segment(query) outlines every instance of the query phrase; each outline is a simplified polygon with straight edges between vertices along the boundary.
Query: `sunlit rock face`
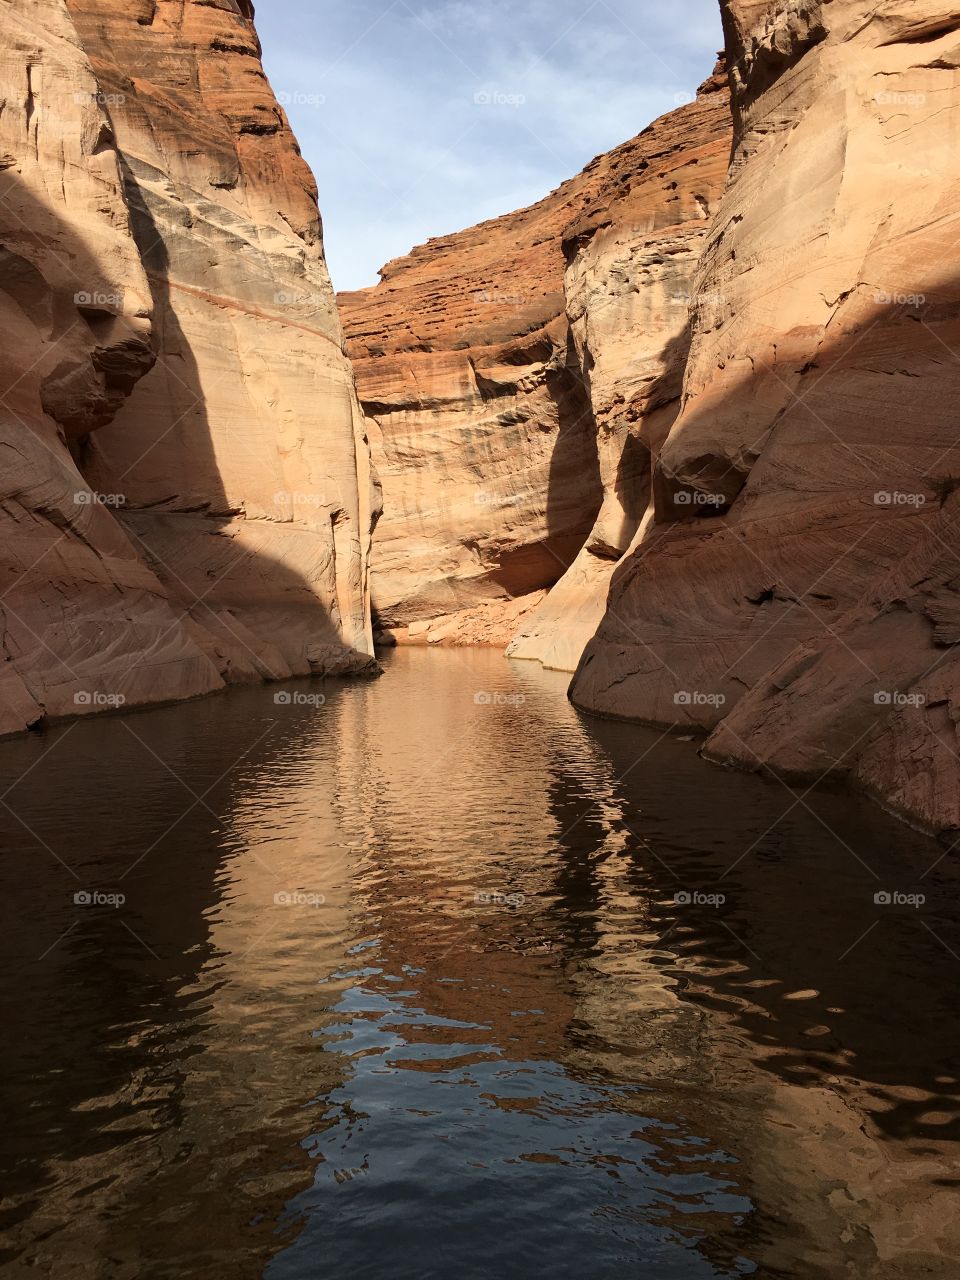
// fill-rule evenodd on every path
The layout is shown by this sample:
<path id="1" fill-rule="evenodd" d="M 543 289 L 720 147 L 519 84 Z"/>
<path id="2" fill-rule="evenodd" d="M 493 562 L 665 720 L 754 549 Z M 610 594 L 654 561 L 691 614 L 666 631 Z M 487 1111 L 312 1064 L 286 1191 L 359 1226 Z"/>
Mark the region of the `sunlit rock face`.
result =
<path id="1" fill-rule="evenodd" d="M 387 628 L 406 628 L 402 638 L 447 643 L 506 643 L 520 624 L 523 656 L 567 653 L 570 670 L 597 624 L 612 565 L 628 545 L 647 501 L 651 442 L 657 435 L 656 411 L 677 398 L 695 252 L 721 188 L 730 144 L 724 79 L 715 76 L 700 97 L 589 167 L 535 206 L 427 244 L 382 269 L 380 285 L 339 298 L 384 492 L 384 514 L 374 538 L 374 610 Z M 558 591 L 590 620 L 569 618 L 558 630 L 556 611 L 541 618 L 534 595 L 557 582 L 576 559 L 577 568 Z"/>
<path id="2" fill-rule="evenodd" d="M 852 776 L 911 819 L 938 831 L 960 825 L 955 648 L 960 621 L 956 406 L 960 385 L 960 287 L 956 259 L 960 155 L 960 11 L 940 0 L 769 3 L 724 3 L 736 136 L 729 183 L 703 255 L 681 409 L 654 467 L 655 514 L 613 579 L 608 611 L 575 676 L 571 692 L 576 704 L 600 713 L 712 731 L 706 751 L 715 758 L 801 777 Z"/>
<path id="3" fill-rule="evenodd" d="M 110 106 L 134 229 L 156 301 L 157 366 L 91 449 L 85 464 L 100 489 L 126 494 L 125 522 L 169 592 L 189 613 L 190 630 L 228 680 L 363 667 L 372 651 L 366 592 L 366 558 L 374 506 L 366 442 L 323 253 L 315 184 L 262 70 L 251 7 L 245 0 L 133 0 L 68 0 Z"/>
<path id="4" fill-rule="evenodd" d="M 384 513 L 374 534 L 372 603 L 381 627 L 401 629 L 412 623 L 433 621 L 433 634 L 473 640 L 498 617 L 516 624 L 512 601 L 556 582 L 577 554 L 599 510 L 602 494 L 593 423 L 564 309 L 562 237 L 566 227 L 592 204 L 596 184 L 584 173 L 535 206 L 426 245 L 384 267 L 378 287 L 340 296 L 348 351 L 354 363 L 360 399 L 368 418 L 375 466 L 383 486 Z M 509 625 L 495 628 L 501 645 L 513 634 Z"/>
<path id="5" fill-rule="evenodd" d="M 76 463 L 94 432 L 110 420 L 156 360 L 151 347 L 152 295 L 131 230 L 115 142 L 101 90 L 62 0 L 38 0 L 29 7 L 0 4 L 0 389 L 0 612 L 3 630 L 0 672 L 0 734 L 17 732 L 47 717 L 87 713 L 123 699 L 132 704 L 196 695 L 221 686 L 221 680 L 168 603 L 166 591 L 104 504 L 97 502 Z"/>
<path id="6" fill-rule="evenodd" d="M 376 504 L 364 431 L 324 260 L 314 184 L 262 72 L 250 5 L 244 2 L 39 0 L 26 19 L 12 4 L 0 6 L 3 110 L 0 114 L 0 443 L 3 447 L 3 666 L 0 670 L 0 733 L 15 732 L 44 718 L 196 696 L 235 680 L 374 668 L 365 565 Z"/>
<path id="7" fill-rule="evenodd" d="M 730 150 L 730 124 L 726 74 L 721 67 L 702 87 L 696 100 L 656 121 L 638 137 L 593 164 L 599 183 L 594 206 L 566 231 L 566 309 L 582 379 L 588 391 L 596 436 L 604 499 L 597 520 L 575 562 L 538 608 L 525 618 L 507 652 L 512 656 L 538 659 L 546 666 L 572 671 L 601 620 L 613 571 L 642 526 L 652 518 L 652 471 L 659 450 L 677 414 L 685 360 L 689 351 L 691 298 L 700 255 L 723 190 Z"/>

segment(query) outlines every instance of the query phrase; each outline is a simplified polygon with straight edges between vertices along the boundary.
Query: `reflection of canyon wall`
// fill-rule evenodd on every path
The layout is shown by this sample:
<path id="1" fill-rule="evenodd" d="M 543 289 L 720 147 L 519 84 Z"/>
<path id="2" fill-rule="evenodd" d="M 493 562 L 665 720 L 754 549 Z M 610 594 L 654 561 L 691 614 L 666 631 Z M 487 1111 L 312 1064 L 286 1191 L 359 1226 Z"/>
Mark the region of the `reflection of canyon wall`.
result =
<path id="1" fill-rule="evenodd" d="M 957 266 L 959 15 L 940 0 L 897 0 L 880 8 L 860 0 L 783 5 L 725 3 L 737 136 L 728 187 L 704 254 L 681 414 L 661 452 L 655 475 L 656 515 L 615 577 L 606 616 L 575 677 L 571 694 L 579 705 L 606 714 L 711 729 L 710 755 L 805 776 L 852 775 L 903 812 L 937 829 L 959 824 L 954 650 L 960 618 L 955 401 L 960 387 L 960 291 Z"/>
<path id="2" fill-rule="evenodd" d="M 0 733 L 101 704 L 100 694 L 139 703 L 204 694 L 230 680 L 368 665 L 371 646 L 366 595 L 366 554 L 374 504 L 364 434 L 324 262 L 313 182 L 263 76 L 247 2 L 218 4 L 43 0 L 25 21 L 4 4 L 0 143 L 0 323 L 4 340 L 0 400 L 4 454 L 4 663 L 0 686 Z"/>
<path id="3" fill-rule="evenodd" d="M 354 927 L 371 943 L 356 959 L 365 986 L 400 1006 L 401 1048 L 382 1049 L 392 1069 L 447 1080 L 450 1090 L 481 1080 L 490 1062 L 500 1069 L 484 1098 L 510 1107 L 509 1063 L 523 1063 L 536 1104 L 535 1063 L 559 1063 L 569 1078 L 639 1086 L 645 1138 L 674 1134 L 656 1154 L 657 1166 L 686 1172 L 709 1151 L 725 1152 L 724 1172 L 753 1203 L 753 1223 L 738 1242 L 764 1275 L 796 1274 L 830 1280 L 843 1268 L 862 1280 L 952 1273 L 960 1243 L 945 1188 L 932 1182 L 931 1170 L 949 1168 L 958 1121 L 952 1023 L 934 1012 L 951 956 L 917 920 L 883 917 L 872 888 L 906 866 L 929 867 L 929 842 L 903 831 L 861 800 L 823 793 L 783 823 L 792 796 L 748 777 L 704 769 L 689 744 L 625 725 L 587 722 L 562 698 L 563 678 L 532 663 L 503 664 L 494 653 L 432 655 L 404 650 L 388 659 L 388 677 L 371 693 L 333 699 L 324 712 L 335 719 L 336 817 L 353 852 Z M 955 873 L 943 864 L 944 882 L 927 881 L 937 932 L 955 919 Z M 717 1218 L 696 1246 L 719 1259 L 730 1246 L 729 1226 Z M 697 888 L 723 894 L 721 907 L 684 905 L 678 892 Z M 889 955 L 904 940 L 912 958 L 892 982 Z M 475 900 L 476 891 L 523 896 L 516 908 Z M 905 1032 L 892 1048 L 879 1007 Z M 476 687 L 499 694 L 500 702 L 474 704 Z M 846 950 L 880 918 L 883 923 L 851 955 Z M 672 1228 L 685 1231 L 684 1213 L 664 1213 Z M 685 1131 L 697 1136 L 700 1152 L 682 1149 Z M 843 846 L 868 856 L 873 871 Z"/>
<path id="4" fill-rule="evenodd" d="M 686 106 L 591 165 L 536 206 L 426 245 L 384 268 L 379 286 L 340 299 L 363 407 L 375 422 L 372 443 L 384 489 L 384 514 L 375 537 L 375 608 L 386 627 L 407 626 L 430 639 L 507 641 L 519 616 L 558 580 L 588 541 L 573 573 L 588 584 L 565 595 L 586 599 L 592 625 L 567 664 L 572 667 L 596 623 L 610 569 L 630 541 L 647 499 L 650 448 L 669 423 L 665 406 L 677 398 L 695 249 L 722 184 L 729 133 L 723 81 L 714 77 L 697 103 Z M 539 656 L 553 641 L 529 638 L 523 652 Z M 528 614 L 524 630 L 552 633 L 554 623 L 538 624 Z"/>
<path id="5" fill-rule="evenodd" d="M 317 740 L 330 741 L 303 717 L 279 732 L 272 691 L 249 689 L 196 710 L 170 707 L 133 723 L 100 718 L 53 734 L 71 737 L 77 754 L 52 749 L 47 767 L 28 771 L 32 742 L 3 743 L 5 776 L 22 775 L 17 808 L 37 838 L 11 820 L 0 831 L 0 862 L 7 870 L 5 897 L 17 892 L 17 917 L 4 932 L 0 962 L 13 979 L 3 992 L 3 1023 L 21 1029 L 0 1046 L 0 1086 L 7 1124 L 0 1165 L 4 1186 L 4 1266 L 12 1274 L 131 1277 L 146 1274 L 253 1280 L 297 1226 L 283 1217 L 284 1203 L 313 1182 L 307 1103 L 339 1085 L 346 1071 L 340 1058 L 304 1032 L 327 1017 L 337 989 L 326 981 L 343 962 L 349 870 L 337 852 L 330 773 L 316 759 Z M 71 836 L 71 809 L 89 789 L 76 759 L 95 759 L 109 786 L 86 798 L 82 841 Z M 74 884 L 126 895 L 121 907 L 100 910 L 75 903 Z M 324 892 L 325 908 L 285 904 L 300 889 Z M 188 777 L 207 800 L 195 805 L 180 779 Z M 29 877 L 14 869 L 29 857 Z"/>
<path id="6" fill-rule="evenodd" d="M 690 744 L 617 723 L 587 722 L 563 697 L 565 677 L 488 652 L 438 655 L 406 650 L 388 658 L 388 679 L 359 687 L 331 681 L 325 706 L 276 708 L 271 691 L 246 689 L 195 712 L 175 707 L 135 721 L 84 723 L 44 769 L 23 773 L 35 753 L 29 741 L 3 745 L 3 771 L 23 775 L 16 804 L 37 838 L 0 826 L 0 863 L 19 906 L 2 938 L 7 1025 L 23 1030 L 0 1045 L 9 1266 L 59 1276 L 65 1257 L 77 1274 L 144 1275 L 259 1276 L 285 1241 L 368 1254 L 367 1217 L 344 1213 L 341 1186 L 395 1187 L 399 1161 L 436 1186 L 438 1163 L 483 1151 L 465 1222 L 487 1227 L 504 1178 L 532 1158 L 591 1187 L 599 1205 L 622 1204 L 643 1179 L 628 1211 L 734 1274 L 731 1257 L 756 1261 L 759 1275 L 897 1280 L 955 1275 L 960 1245 L 949 1180 L 960 1119 L 951 954 L 912 911 L 892 915 L 873 901 L 874 885 L 931 862 L 929 845 L 855 799 L 820 793 L 799 809 L 779 787 L 703 768 Z M 923 882 L 931 901 L 923 916 L 947 942 L 956 931 L 957 872 L 947 859 Z M 77 907 L 73 883 L 126 893 L 120 908 Z M 89 794 L 76 759 L 97 759 L 107 784 Z M 680 902 L 679 889 L 723 890 L 721 907 Z M 525 895 L 514 907 L 475 899 L 476 891 Z M 48 850 L 61 854 L 81 879 L 72 883 Z M 310 1267 L 276 1266 L 276 1274 L 310 1274 Z M 178 775 L 208 799 L 199 805 Z"/>

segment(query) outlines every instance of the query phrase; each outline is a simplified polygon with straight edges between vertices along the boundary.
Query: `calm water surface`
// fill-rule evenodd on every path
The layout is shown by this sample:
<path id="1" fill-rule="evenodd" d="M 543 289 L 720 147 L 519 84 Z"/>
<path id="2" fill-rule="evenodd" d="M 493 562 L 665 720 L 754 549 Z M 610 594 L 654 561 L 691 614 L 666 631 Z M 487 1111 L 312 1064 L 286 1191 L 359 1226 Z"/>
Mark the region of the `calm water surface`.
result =
<path id="1" fill-rule="evenodd" d="M 956 858 L 850 796 L 797 791 L 701 763 L 695 744 L 581 716 L 564 700 L 566 678 L 486 652 L 401 651 L 386 657 L 387 675 L 375 683 L 318 682 L 243 691 L 189 706 L 80 724 L 0 745 L 3 986 L 3 1275 L 326 1280 L 546 1277 L 575 1280 L 706 1280 L 713 1277 L 960 1277 L 960 920 Z"/>

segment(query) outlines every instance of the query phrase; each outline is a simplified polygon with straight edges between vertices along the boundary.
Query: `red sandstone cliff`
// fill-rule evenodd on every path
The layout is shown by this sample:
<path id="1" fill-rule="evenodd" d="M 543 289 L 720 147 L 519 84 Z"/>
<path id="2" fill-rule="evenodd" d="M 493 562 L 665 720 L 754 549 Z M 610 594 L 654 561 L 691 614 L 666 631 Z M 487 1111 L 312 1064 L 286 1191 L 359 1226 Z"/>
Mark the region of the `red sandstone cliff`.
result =
<path id="1" fill-rule="evenodd" d="M 375 532 L 373 559 L 376 564 L 374 610 L 385 628 L 435 619 L 434 631 L 445 629 L 448 615 L 493 602 L 492 618 L 511 618 L 507 602 L 552 585 L 576 556 L 594 520 L 602 495 L 588 404 L 564 312 L 562 239 L 565 228 L 592 204 L 596 184 L 582 174 L 533 207 L 427 244 L 385 267 L 378 287 L 341 296 L 339 302 L 361 402 L 369 418 L 374 463 L 383 487 L 384 512 Z"/>
<path id="2" fill-rule="evenodd" d="M 679 410 L 683 371 L 689 348 L 691 297 L 699 261 L 724 184 L 730 148 L 729 100 L 722 66 L 700 90 L 697 100 L 654 122 L 637 138 L 594 163 L 600 180 L 595 205 L 565 233 L 567 264 L 564 280 L 567 316 L 591 410 L 604 495 L 598 518 L 575 562 L 543 603 L 525 619 L 507 651 L 512 656 L 537 659 L 548 666 L 572 671 L 603 616 L 610 580 L 618 562 L 653 515 L 651 477 L 658 453 Z"/>
<path id="3" fill-rule="evenodd" d="M 370 418 L 375 463 L 383 485 L 384 511 L 374 539 L 374 607 L 385 627 L 407 627 L 431 641 L 506 643 L 524 612 L 525 655 L 554 651 L 560 634 L 570 670 L 597 624 L 612 565 L 629 544 L 647 501 L 651 441 L 666 430 L 661 410 L 678 398 L 691 280 L 711 204 L 720 196 L 729 148 L 729 114 L 722 77 L 707 83 L 699 100 L 662 119 L 631 142 L 600 158 L 537 205 L 428 244 L 384 268 L 379 286 L 339 297 L 362 404 Z M 556 616 L 530 611 L 576 559 L 576 567 L 557 593 L 578 598 L 584 615 L 558 626 Z"/>
<path id="4" fill-rule="evenodd" d="M 157 366 L 94 444 L 84 464 L 100 489 L 126 493 L 125 523 L 170 593 L 188 611 L 191 630 L 227 680 L 362 667 L 372 651 L 366 581 L 366 556 L 374 504 L 364 431 L 324 258 L 315 183 L 264 75 L 249 0 L 133 0 L 67 0 L 77 28 L 108 98 L 135 233 L 156 298 Z"/>

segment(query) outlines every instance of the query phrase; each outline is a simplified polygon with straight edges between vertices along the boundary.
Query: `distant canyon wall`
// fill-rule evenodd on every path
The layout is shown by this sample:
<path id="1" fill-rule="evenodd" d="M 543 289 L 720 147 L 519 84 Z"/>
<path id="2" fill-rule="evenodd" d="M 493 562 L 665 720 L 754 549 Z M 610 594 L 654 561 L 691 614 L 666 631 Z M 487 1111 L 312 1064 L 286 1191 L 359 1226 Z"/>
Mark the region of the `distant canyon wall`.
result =
<path id="1" fill-rule="evenodd" d="M 372 665 L 366 557 L 377 503 L 364 431 L 324 259 L 314 184 L 263 72 L 247 0 L 37 0 L 28 13 L 6 0 L 0 4 L 2 107 L 0 114 L 0 441 L 5 457 L 2 484 L 0 734 L 21 730 L 43 719 L 200 695 L 241 680 Z"/>
<path id="2" fill-rule="evenodd" d="M 341 312 L 383 491 L 384 512 L 374 540 L 374 608 L 381 626 L 405 637 L 445 643 L 508 643 L 520 620 L 522 652 L 572 669 L 599 621 L 606 585 L 617 559 L 626 550 L 647 506 L 651 457 L 678 401 L 697 251 L 723 187 L 731 142 L 725 75 L 716 74 L 696 99 L 605 156 L 534 206 L 419 247 L 383 269 L 378 287 L 340 296 Z"/>
<path id="3" fill-rule="evenodd" d="M 722 194 L 730 151 L 729 95 L 723 66 L 699 90 L 696 100 L 654 122 L 638 138 L 600 159 L 602 179 L 594 206 L 566 232 L 565 308 L 582 380 L 588 395 L 604 497 L 595 523 L 576 560 L 546 599 L 523 621 L 507 651 L 511 656 L 537 659 L 546 666 L 572 671 L 602 619 L 612 573 L 639 533 L 653 519 L 652 476 L 660 450 L 679 411 L 683 373 L 690 345 L 692 296 L 701 252 Z"/>

